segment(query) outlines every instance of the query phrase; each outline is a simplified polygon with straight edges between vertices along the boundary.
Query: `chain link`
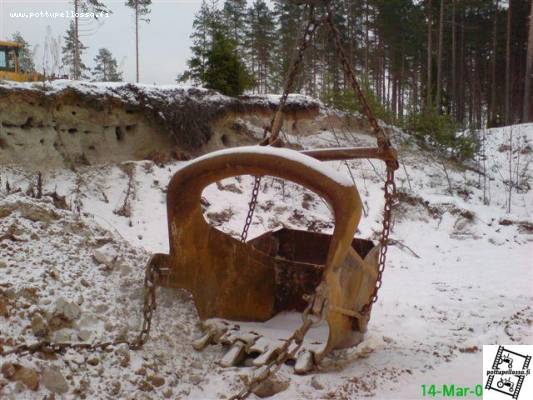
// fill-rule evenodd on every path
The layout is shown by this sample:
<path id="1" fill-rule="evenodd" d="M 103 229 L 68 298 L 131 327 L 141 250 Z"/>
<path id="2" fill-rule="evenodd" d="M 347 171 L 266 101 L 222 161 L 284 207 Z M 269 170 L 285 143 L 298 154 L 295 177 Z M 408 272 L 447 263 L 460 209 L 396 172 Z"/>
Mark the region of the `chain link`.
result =
<path id="1" fill-rule="evenodd" d="M 291 63 L 286 80 L 284 84 L 282 95 L 279 101 L 278 108 L 272 119 L 270 129 L 270 136 L 267 143 L 272 144 L 277 141 L 281 125 L 282 113 L 288 98 L 289 94 L 293 88 L 301 65 L 302 64 L 305 51 L 309 46 L 319 24 L 315 17 L 315 6 L 311 4 L 308 7 L 308 13 L 307 24 L 300 39 L 297 53 Z"/>
<path id="2" fill-rule="evenodd" d="M 288 76 L 285 82 L 283 92 L 281 97 L 275 114 L 271 121 L 271 124 L 269 129 L 270 133 L 269 137 L 260 144 L 264 145 L 274 144 L 277 140 L 281 126 L 281 118 L 288 96 L 294 85 L 298 72 L 303 61 L 303 57 L 306 49 L 309 45 L 319 24 L 316 21 L 314 15 L 314 5 L 310 5 L 309 12 L 308 23 L 304 30 L 304 33 L 300 41 L 297 53 L 291 65 Z M 248 231 L 253 219 L 254 212 L 256 207 L 261 180 L 261 176 L 256 175 L 251 199 L 249 203 L 249 207 L 245 223 L 241 235 L 241 242 L 246 242 Z M 265 134 L 267 133 L 267 129 L 265 129 Z"/>
<path id="3" fill-rule="evenodd" d="M 396 186 L 394 178 L 395 167 L 388 163 L 387 166 L 387 178 L 384 187 L 384 194 L 385 200 L 383 214 L 383 223 L 380 239 L 380 249 L 378 263 L 378 274 L 376 283 L 370 299 L 363 307 L 361 313 L 367 315 L 370 313 L 372 306 L 378 299 L 378 292 L 382 285 L 382 278 L 386 263 L 386 258 L 388 249 L 388 245 L 391 226 L 392 209 L 396 196 Z"/>
<path id="4" fill-rule="evenodd" d="M 241 234 L 241 243 L 245 243 L 248 235 L 248 231 L 252 222 L 254 213 L 257 203 L 258 195 L 261 182 L 261 176 L 255 176 L 254 186 L 253 187 L 251 201 L 250 199 L 248 212 L 243 230 Z"/>
<path id="5" fill-rule="evenodd" d="M 130 349 L 135 350 L 139 349 L 145 344 L 149 337 L 153 313 L 156 307 L 156 288 L 157 280 L 162 271 L 154 261 L 154 256 L 151 256 L 146 266 L 144 282 L 143 322 L 140 332 L 134 340 L 118 339 L 111 341 L 95 343 L 72 343 L 68 342 L 62 343 L 54 343 L 46 340 L 31 344 L 24 344 L 17 346 L 12 349 L 7 351 L 1 350 L 0 355 L 3 357 L 13 354 L 20 356 L 38 352 L 51 353 L 59 353 L 67 349 L 97 351 L 105 351 L 108 347 L 126 343 Z"/>
<path id="6" fill-rule="evenodd" d="M 384 196 L 385 200 L 383 216 L 383 226 L 380 238 L 380 250 L 378 262 L 378 277 L 372 294 L 367 304 L 362 308 L 361 313 L 367 315 L 370 313 L 372 306 L 378 299 L 378 292 L 382 284 L 382 277 L 386 262 L 386 257 L 388 249 L 388 239 L 390 234 L 392 210 L 394 200 L 396 196 L 396 187 L 394 177 L 394 172 L 399 166 L 398 160 L 386 162 L 386 170 L 387 175 L 384 187 Z M 348 78 L 350 84 L 362 106 L 362 110 L 366 117 L 372 130 L 376 136 L 379 149 L 386 150 L 392 147 L 391 143 L 373 113 L 356 79 L 355 74 L 342 45 L 340 33 L 334 22 L 333 13 L 331 4 L 326 3 L 327 14 L 326 21 L 334 37 L 335 43 L 345 74 Z"/>

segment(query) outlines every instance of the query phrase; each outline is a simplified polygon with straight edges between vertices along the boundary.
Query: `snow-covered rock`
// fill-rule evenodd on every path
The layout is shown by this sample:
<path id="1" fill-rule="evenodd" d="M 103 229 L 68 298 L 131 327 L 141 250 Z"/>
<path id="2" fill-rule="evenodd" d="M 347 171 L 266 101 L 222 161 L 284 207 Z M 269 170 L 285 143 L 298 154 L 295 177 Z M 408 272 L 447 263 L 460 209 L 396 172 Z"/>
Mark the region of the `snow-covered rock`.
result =
<path id="1" fill-rule="evenodd" d="M 60 371 L 55 368 L 51 367 L 46 367 L 42 372 L 42 383 L 44 387 L 53 393 L 62 394 L 66 393 L 69 389 L 69 385 L 63 376 Z"/>
<path id="2" fill-rule="evenodd" d="M 79 318 L 81 314 L 81 310 L 79 306 L 75 303 L 67 300 L 63 297 L 59 297 L 55 302 L 52 309 L 51 315 L 54 317 L 58 316 L 63 318 L 68 321 L 73 321 Z"/>
<path id="3" fill-rule="evenodd" d="M 94 250 L 93 252 L 93 256 L 98 263 L 103 264 L 109 268 L 114 268 L 119 262 L 119 255 L 112 244 L 108 242 L 108 244 Z"/>
<path id="4" fill-rule="evenodd" d="M 35 314 L 32 319 L 31 322 L 31 328 L 34 335 L 38 337 L 46 336 L 48 333 L 48 326 L 46 320 L 39 314 Z"/>

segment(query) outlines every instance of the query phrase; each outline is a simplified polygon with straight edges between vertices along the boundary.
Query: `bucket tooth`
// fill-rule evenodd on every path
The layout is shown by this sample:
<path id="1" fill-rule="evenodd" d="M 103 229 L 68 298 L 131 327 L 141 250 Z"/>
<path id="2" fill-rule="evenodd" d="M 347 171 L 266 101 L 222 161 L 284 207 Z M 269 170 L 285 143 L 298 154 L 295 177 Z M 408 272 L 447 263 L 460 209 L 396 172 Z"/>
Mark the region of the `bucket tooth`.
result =
<path id="1" fill-rule="evenodd" d="M 234 366 L 243 360 L 246 354 L 245 349 L 245 343 L 237 340 L 220 361 L 220 365 L 224 367 L 230 367 Z"/>
<path id="2" fill-rule="evenodd" d="M 267 364 L 271 361 L 276 358 L 279 352 L 279 349 L 272 347 L 267 347 L 260 355 L 253 360 L 253 365 L 256 366 L 261 366 Z"/>
<path id="3" fill-rule="evenodd" d="M 305 374 L 309 372 L 314 369 L 315 365 L 313 352 L 307 350 L 303 350 L 298 354 L 294 368 L 294 372 L 297 374 Z"/>
<path id="4" fill-rule="evenodd" d="M 252 377 L 253 380 L 264 380 L 268 378 L 269 372 L 269 368 L 266 366 L 262 366 L 253 372 Z"/>
<path id="5" fill-rule="evenodd" d="M 263 353 L 269 348 L 267 347 L 271 347 L 271 342 L 267 339 L 262 336 L 258 336 L 257 340 L 254 343 L 249 349 L 251 353 Z"/>
<path id="6" fill-rule="evenodd" d="M 250 352 L 251 347 L 253 346 L 260 337 L 258 334 L 254 333 L 242 333 L 238 336 L 238 340 L 243 341 L 245 344 L 248 352 Z"/>
<path id="7" fill-rule="evenodd" d="M 215 332 L 208 331 L 202 336 L 194 341 L 193 341 L 192 345 L 195 350 L 200 351 L 202 350 L 208 345 L 212 342 L 213 334 Z"/>
<path id="8" fill-rule="evenodd" d="M 204 333 L 201 337 L 195 340 L 192 345 L 195 350 L 200 351 L 204 349 L 207 345 L 220 343 L 220 338 L 225 335 L 228 330 L 227 324 L 220 323 L 217 321 L 210 321 L 207 323 L 203 323 L 202 326 Z"/>

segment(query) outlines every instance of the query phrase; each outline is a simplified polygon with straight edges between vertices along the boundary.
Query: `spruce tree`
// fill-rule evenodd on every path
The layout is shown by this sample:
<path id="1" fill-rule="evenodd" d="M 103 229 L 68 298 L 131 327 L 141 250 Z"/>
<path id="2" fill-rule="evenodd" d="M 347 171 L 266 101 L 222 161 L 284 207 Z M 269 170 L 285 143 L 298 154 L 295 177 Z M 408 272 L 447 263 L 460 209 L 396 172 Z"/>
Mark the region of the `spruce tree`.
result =
<path id="1" fill-rule="evenodd" d="M 35 66 L 33 58 L 33 55 L 31 51 L 30 46 L 22 36 L 20 32 L 15 32 L 12 36 L 11 40 L 18 43 L 22 46 L 19 51 L 19 66 L 22 72 L 35 72 Z"/>
<path id="2" fill-rule="evenodd" d="M 77 80 L 88 77 L 84 74 L 89 70 L 82 61 L 82 57 L 83 51 L 88 48 L 85 46 L 77 39 L 75 29 L 75 24 L 72 20 L 64 38 L 65 44 L 62 49 L 63 56 L 62 59 L 63 64 L 67 69 L 70 80 L 71 79 Z"/>
<path id="3" fill-rule="evenodd" d="M 93 80 L 97 81 L 112 82 L 117 82 L 122 81 L 122 73 L 118 71 L 118 67 L 116 59 L 114 58 L 109 50 L 105 48 L 101 48 L 95 58 L 94 57 L 95 66 L 92 71 L 93 75 Z"/>
<path id="4" fill-rule="evenodd" d="M 215 32 L 212 45 L 206 56 L 205 70 L 202 80 L 205 87 L 217 90 L 229 96 L 235 96 L 239 95 L 252 86 L 253 81 L 244 64 L 237 55 L 233 41 L 224 36 L 223 32 Z"/>

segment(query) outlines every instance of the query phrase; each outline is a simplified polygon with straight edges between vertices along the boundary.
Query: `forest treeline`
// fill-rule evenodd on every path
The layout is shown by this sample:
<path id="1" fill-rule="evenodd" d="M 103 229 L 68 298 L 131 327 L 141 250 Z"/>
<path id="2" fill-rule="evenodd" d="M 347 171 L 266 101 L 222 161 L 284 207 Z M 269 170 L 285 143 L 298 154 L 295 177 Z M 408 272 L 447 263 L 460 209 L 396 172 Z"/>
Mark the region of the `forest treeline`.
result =
<path id="1" fill-rule="evenodd" d="M 381 118 L 397 123 L 429 123 L 419 120 L 420 115 L 446 116 L 448 120 L 437 123 L 452 123 L 463 128 L 476 128 L 531 121 L 533 117 L 531 94 L 531 70 L 526 71 L 533 57 L 533 40 L 528 21 L 533 5 L 527 0 L 333 0 L 336 23 L 351 64 Z M 258 93 L 279 93 L 306 22 L 305 8 L 286 0 L 263 1 L 227 0 L 204 0 L 193 22 L 192 57 L 189 61 L 189 69 L 180 79 L 201 82 L 214 39 L 221 34 L 233 42 L 235 50 L 253 78 L 252 90 Z M 296 83 L 296 90 L 345 108 L 357 108 L 351 95 L 330 33 L 322 26 L 317 31 L 304 57 L 304 64 Z M 319 18 L 325 11 L 318 6 L 316 13 Z"/>

